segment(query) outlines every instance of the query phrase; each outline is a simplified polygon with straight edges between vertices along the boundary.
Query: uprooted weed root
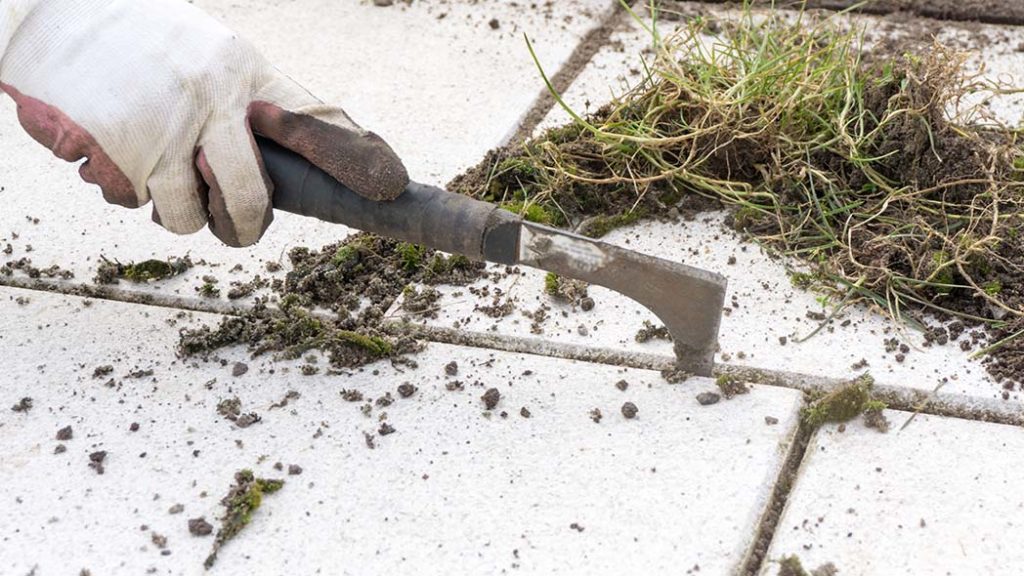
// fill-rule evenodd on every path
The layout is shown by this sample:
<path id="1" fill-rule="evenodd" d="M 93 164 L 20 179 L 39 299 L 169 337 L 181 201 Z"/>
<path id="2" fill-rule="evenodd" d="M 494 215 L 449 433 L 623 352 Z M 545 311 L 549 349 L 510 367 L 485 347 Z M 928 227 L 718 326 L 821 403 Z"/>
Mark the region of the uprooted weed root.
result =
<path id="1" fill-rule="evenodd" d="M 619 99 L 587 118 L 574 114 L 575 122 L 521 145 L 492 152 L 485 162 L 451 184 L 459 191 L 506 205 L 532 219 L 597 235 L 638 218 L 702 207 L 702 203 L 728 207 L 731 226 L 782 254 L 801 258 L 812 270 L 800 280 L 832 293 L 843 303 L 868 300 L 898 319 L 915 320 L 929 311 L 987 324 L 997 338 L 1018 334 L 1024 314 L 1024 191 L 1024 160 L 1014 132 L 966 101 L 1000 89 L 965 72 L 963 56 L 937 45 L 928 55 L 864 58 L 859 31 L 842 28 L 832 20 L 792 22 L 779 15 L 761 18 L 748 11 L 739 21 L 726 23 L 714 39 L 705 34 L 704 21 L 695 20 L 679 34 L 655 43 L 655 58 L 645 65 L 646 79 Z M 1000 356 L 1020 342 L 1011 338 L 992 357 L 1000 364 Z M 1013 375 L 1013 369 L 992 370 L 997 377 Z"/>
<path id="2" fill-rule="evenodd" d="M 408 284 L 419 282 L 430 284 L 466 284 L 480 277 L 483 265 L 459 256 L 446 256 L 421 246 L 394 241 L 369 234 L 357 234 L 342 242 L 326 246 L 318 251 L 302 248 L 293 249 L 289 254 L 293 268 L 283 281 L 275 281 L 273 288 L 279 295 L 278 305 L 272 308 L 266 300 L 258 300 L 253 308 L 240 316 L 226 318 L 217 326 L 182 330 L 178 350 L 182 357 L 207 354 L 222 347 L 239 343 L 246 344 L 254 356 L 272 352 L 285 359 L 294 359 L 313 349 L 325 351 L 336 368 L 355 367 L 384 358 L 396 358 L 419 349 L 419 344 L 410 337 L 389 335 L 382 331 L 379 320 Z"/>

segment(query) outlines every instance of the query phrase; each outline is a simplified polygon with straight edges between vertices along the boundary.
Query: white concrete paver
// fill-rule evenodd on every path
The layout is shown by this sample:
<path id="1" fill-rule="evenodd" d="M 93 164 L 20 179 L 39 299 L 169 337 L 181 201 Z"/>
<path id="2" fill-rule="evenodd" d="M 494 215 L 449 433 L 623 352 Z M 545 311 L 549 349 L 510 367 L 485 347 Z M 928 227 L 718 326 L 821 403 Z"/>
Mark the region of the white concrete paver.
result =
<path id="1" fill-rule="evenodd" d="M 212 521 L 236 469 L 253 466 L 259 476 L 286 477 L 286 487 L 266 499 L 249 527 L 223 550 L 212 574 L 290 573 L 417 574 L 494 573 L 681 574 L 700 565 L 700 574 L 731 574 L 747 551 L 795 429 L 800 396 L 792 390 L 757 386 L 751 394 L 703 408 L 694 399 L 697 392 L 715 388 L 707 379 L 668 386 L 658 373 L 432 344 L 411 371 L 381 362 L 347 376 L 301 376 L 295 364 L 246 359 L 243 350 L 231 349 L 221 355 L 228 364 L 179 362 L 172 353 L 178 329 L 217 316 L 101 301 L 4 288 L 0 290 L 0 358 L 6 359 L 0 387 L 0 490 L 5 528 L 0 533 L 0 574 L 68 574 L 87 567 L 94 574 L 198 574 L 212 539 L 189 536 L 185 521 L 201 515 Z M 376 430 L 380 408 L 369 419 L 338 393 L 355 388 L 371 399 L 390 391 L 396 402 L 384 409 L 397 431 L 366 448 L 363 432 Z M 217 402 L 236 395 L 264 421 L 241 430 L 215 413 Z M 479 397 L 487 387 L 499 388 L 503 400 L 488 418 Z M 74 434 L 64 454 L 54 454 L 56 431 L 71 424 Z M 102 477 L 87 466 L 89 453 L 108 451 Z M 95 367 L 110 363 L 117 386 L 92 377 Z M 302 476 L 287 476 L 271 467 L 278 461 L 303 467 Z M 163 556 L 150 540 L 152 532 L 167 536 L 170 556 Z M 618 412 L 627 399 L 640 407 L 637 419 L 628 421 Z M 420 387 L 410 399 L 400 399 L 395 388 L 405 381 Z M 291 389 L 302 394 L 283 409 L 268 409 Z M 35 400 L 28 414 L 7 409 L 25 395 Z M 237 379 L 230 373 L 235 360 L 248 360 L 250 371 Z M 154 375 L 132 380 L 124 375 L 135 369 L 154 369 Z M 460 366 L 456 378 L 446 377 L 444 366 L 453 359 Z M 447 391 L 446 382 L 464 381 L 465 391 Z M 588 413 L 599 407 L 605 417 L 596 425 Z M 168 508 L 180 502 L 186 510 L 171 516 Z M 630 382 L 626 393 L 614 387 L 621 378 Z"/>
<path id="2" fill-rule="evenodd" d="M 852 422 L 841 434 L 835 425 L 821 429 L 812 440 L 767 557 L 772 560 L 796 554 L 808 571 L 831 561 L 843 576 L 1021 574 L 1024 570 L 1024 553 L 1018 544 L 1024 535 L 1024 499 L 1019 488 L 1024 480 L 1017 456 L 1024 448 L 1024 431 L 1015 427 L 920 415 L 903 431 L 897 430 L 911 414 L 887 411 L 895 429 L 886 435 Z M 761 576 L 776 575 L 778 564 L 766 563 Z"/>
<path id="3" fill-rule="evenodd" d="M 943 393 L 983 400 L 1002 399 L 1003 389 L 991 380 L 979 362 L 970 358 L 976 348 L 964 352 L 957 343 L 925 348 L 922 334 L 910 328 L 899 329 L 880 311 L 861 307 L 848 309 L 815 337 L 801 344 L 821 323 L 808 317 L 808 312 L 829 315 L 832 309 L 823 307 L 819 295 L 794 288 L 786 272 L 784 262 L 770 257 L 723 226 L 723 213 L 708 213 L 686 223 L 643 223 L 612 232 L 603 241 L 723 273 L 729 278 L 728 314 L 722 322 L 718 361 L 759 368 L 797 372 L 846 379 L 868 371 L 883 383 L 929 393 L 939 387 Z M 598 305 L 591 313 L 573 312 L 543 295 L 543 274 L 529 270 L 521 277 L 510 277 L 501 288 L 530 311 L 545 303 L 556 309 L 541 335 L 531 333 L 532 321 L 518 314 L 497 320 L 474 310 L 480 302 L 472 298 L 448 298 L 437 318 L 425 321 L 428 325 L 464 329 L 483 333 L 552 340 L 623 350 L 671 354 L 671 346 L 663 342 L 636 343 L 633 338 L 645 321 L 658 322 L 652 314 L 620 295 L 598 288 L 590 290 Z M 625 13 L 620 26 L 564 95 L 567 104 L 577 111 L 593 111 L 640 80 L 650 36 Z M 1024 54 L 1017 49 L 1024 40 L 1024 29 L 950 23 L 937 30 L 945 45 L 973 53 L 968 63 L 990 80 L 1024 85 Z M 910 24 L 865 16 L 856 18 L 875 38 L 908 36 Z M 1018 94 L 993 98 L 989 108 L 1004 121 L 1016 125 L 1024 112 L 1024 102 Z M 684 13 L 711 13 L 722 19 L 735 18 L 738 11 L 690 2 L 681 4 Z M 540 125 L 538 131 L 571 121 L 567 113 L 557 106 Z M 911 347 L 910 353 L 886 352 L 886 341 L 895 338 Z M 661 21 L 661 33 L 667 37 L 678 23 Z M 1020 402 L 1020 392 L 1012 392 L 1009 399 Z M 457 293 L 463 290 L 443 288 L 442 292 Z"/>
<path id="4" fill-rule="evenodd" d="M 581 38 L 600 23 L 614 4 L 609 0 L 577 0 L 544 3 L 528 8 L 499 0 L 472 2 L 399 2 L 385 8 L 363 0 L 305 0 L 289 2 L 201 0 L 196 3 L 256 44 L 270 60 L 326 101 L 341 104 L 360 124 L 381 134 L 405 161 L 414 180 L 443 184 L 514 132 L 543 87 L 522 35 L 528 33 L 545 68 L 553 74 L 564 64 Z M 123 284 L 124 289 L 140 292 L 159 290 L 195 299 L 204 274 L 219 277 L 223 294 L 229 280 L 240 279 L 226 272 L 239 263 L 246 269 L 245 279 L 263 271 L 263 262 L 282 260 L 289 247 L 301 245 L 317 247 L 349 235 L 350 229 L 280 213 L 260 245 L 242 250 L 225 248 L 208 231 L 185 237 L 174 236 L 150 222 L 150 207 L 132 211 L 104 204 L 98 190 L 80 182 L 74 167 L 57 160 L 19 128 L 11 99 L 0 97 L 0 248 L 11 242 L 13 254 L 0 254 L 0 263 L 26 256 L 41 268 L 57 264 L 76 273 L 76 282 L 91 282 L 100 254 L 123 262 L 188 254 L 218 266 L 200 266 L 183 277 L 151 286 Z"/>

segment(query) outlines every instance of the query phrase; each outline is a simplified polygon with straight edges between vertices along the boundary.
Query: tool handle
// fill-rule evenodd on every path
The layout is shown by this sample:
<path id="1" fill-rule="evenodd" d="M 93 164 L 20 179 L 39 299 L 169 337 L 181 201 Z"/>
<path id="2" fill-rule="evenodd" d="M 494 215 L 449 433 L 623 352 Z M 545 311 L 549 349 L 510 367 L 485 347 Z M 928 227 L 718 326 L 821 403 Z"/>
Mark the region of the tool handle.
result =
<path id="1" fill-rule="evenodd" d="M 275 187 L 273 205 L 277 209 L 330 222 L 408 242 L 425 245 L 438 250 L 463 255 L 475 260 L 485 260 L 484 245 L 489 232 L 516 219 L 513 215 L 491 204 L 423 184 L 413 183 L 394 201 L 374 201 L 360 196 L 297 154 L 267 139 L 256 137 L 268 173 Z"/>

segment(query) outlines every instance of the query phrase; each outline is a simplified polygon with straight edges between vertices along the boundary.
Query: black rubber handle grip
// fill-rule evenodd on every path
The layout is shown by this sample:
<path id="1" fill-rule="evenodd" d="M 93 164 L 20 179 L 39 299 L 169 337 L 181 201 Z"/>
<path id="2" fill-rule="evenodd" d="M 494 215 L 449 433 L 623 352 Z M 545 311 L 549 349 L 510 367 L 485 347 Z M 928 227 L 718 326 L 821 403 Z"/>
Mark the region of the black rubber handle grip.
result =
<path id="1" fill-rule="evenodd" d="M 423 184 L 411 183 L 396 200 L 385 202 L 370 200 L 358 195 L 300 156 L 266 139 L 256 138 L 267 170 L 275 187 L 273 205 L 277 209 L 351 227 L 408 242 L 425 245 L 442 251 L 463 255 L 475 260 L 486 260 L 485 243 L 488 234 L 518 221 L 514 215 L 491 204 Z"/>

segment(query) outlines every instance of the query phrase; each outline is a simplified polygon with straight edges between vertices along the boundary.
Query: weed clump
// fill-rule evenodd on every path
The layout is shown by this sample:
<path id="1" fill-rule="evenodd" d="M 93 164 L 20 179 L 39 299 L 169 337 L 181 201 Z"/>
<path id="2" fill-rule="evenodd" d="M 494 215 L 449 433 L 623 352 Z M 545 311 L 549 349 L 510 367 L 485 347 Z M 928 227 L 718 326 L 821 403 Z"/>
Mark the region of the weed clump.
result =
<path id="1" fill-rule="evenodd" d="M 225 318 L 219 325 L 182 330 L 177 351 L 183 357 L 207 354 L 228 345 L 245 344 L 254 356 L 271 353 L 282 359 L 296 359 L 315 348 L 327 352 L 332 365 L 337 368 L 355 367 L 386 358 L 395 359 L 420 349 L 420 344 L 410 337 L 386 335 L 380 327 L 380 319 L 395 300 L 413 283 L 436 284 L 468 284 L 482 275 L 483 265 L 458 256 L 448 257 L 421 246 L 399 242 L 368 234 L 356 234 L 341 242 L 318 249 L 296 248 L 289 253 L 292 269 L 283 280 L 275 280 L 272 287 L 279 297 L 276 308 L 271 308 L 269 300 L 257 298 L 253 307 L 239 316 Z M 410 306 L 420 306 L 427 313 L 441 295 L 428 287 Z"/>
<path id="2" fill-rule="evenodd" d="M 579 229 L 598 221 L 594 233 L 641 218 L 715 207 L 728 208 L 730 226 L 776 252 L 804 260 L 810 267 L 798 282 L 841 294 L 837 301 L 874 303 L 896 319 L 923 323 L 924 312 L 937 312 L 999 328 L 1024 317 L 1024 290 L 1008 288 L 1024 284 L 1024 157 L 1012 129 L 997 122 L 980 106 L 967 106 L 964 98 L 1006 89 L 964 72 L 965 56 L 938 44 L 928 54 L 864 58 L 861 31 L 843 28 L 834 20 L 813 21 L 806 13 L 796 17 L 746 10 L 737 20 L 717 22 L 713 37 L 706 20 L 695 19 L 673 36 L 662 39 L 650 25 L 655 51 L 642 81 L 624 95 L 586 118 L 566 107 L 575 121 L 520 145 L 491 152 L 482 164 L 450 184 L 458 191 L 498 203 L 529 202 L 563 218 L 565 226 Z"/>
<path id="3" fill-rule="evenodd" d="M 815 400 L 808 406 L 802 410 L 801 417 L 803 423 L 812 428 L 817 428 L 827 423 L 841 423 L 849 421 L 862 414 L 871 413 L 875 415 L 871 421 L 878 422 L 877 417 L 885 418 L 880 414 L 886 407 L 885 403 L 872 399 L 872 389 L 875 381 L 870 375 L 865 374 Z"/>
<path id="4" fill-rule="evenodd" d="M 124 264 L 117 261 L 112 261 L 101 255 L 101 260 L 93 281 L 98 284 L 117 284 L 122 279 L 134 283 L 142 283 L 155 282 L 179 275 L 193 267 L 191 259 L 187 256 L 180 258 L 171 258 L 167 260 L 158 260 L 154 259 Z"/>
<path id="5" fill-rule="evenodd" d="M 251 470 L 245 469 L 235 473 L 235 485 L 231 487 L 228 493 L 220 502 L 226 507 L 225 513 L 221 520 L 221 526 L 217 532 L 212 550 L 203 565 L 207 569 L 212 567 L 216 561 L 220 549 L 229 541 L 235 537 L 251 522 L 252 516 L 260 506 L 264 495 L 275 493 L 284 486 L 284 480 L 256 478 Z"/>

